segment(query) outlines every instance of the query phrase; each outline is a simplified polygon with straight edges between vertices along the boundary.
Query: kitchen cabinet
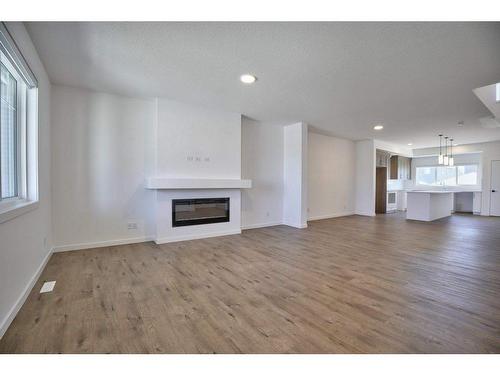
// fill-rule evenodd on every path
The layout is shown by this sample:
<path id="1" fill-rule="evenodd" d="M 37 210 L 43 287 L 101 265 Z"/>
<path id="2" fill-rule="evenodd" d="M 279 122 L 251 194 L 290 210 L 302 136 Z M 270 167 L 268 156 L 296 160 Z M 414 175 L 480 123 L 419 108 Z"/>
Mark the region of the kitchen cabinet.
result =
<path id="1" fill-rule="evenodd" d="M 411 180 L 411 159 L 403 156 L 397 155 L 393 155 L 390 160 L 390 179 L 405 180 Z"/>

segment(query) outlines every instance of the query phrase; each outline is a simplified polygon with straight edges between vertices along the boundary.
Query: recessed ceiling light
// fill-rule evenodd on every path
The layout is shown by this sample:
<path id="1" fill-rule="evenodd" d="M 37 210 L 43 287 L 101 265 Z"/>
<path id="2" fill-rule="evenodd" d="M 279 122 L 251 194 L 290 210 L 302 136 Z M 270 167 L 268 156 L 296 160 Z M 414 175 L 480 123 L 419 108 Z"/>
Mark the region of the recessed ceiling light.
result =
<path id="1" fill-rule="evenodd" d="M 375 130 L 381 130 L 385 127 L 382 125 L 376 125 L 372 128 Z"/>
<path id="2" fill-rule="evenodd" d="M 409 146 L 410 146 L 414 145 L 411 143 L 406 144 Z"/>
<path id="3" fill-rule="evenodd" d="M 244 74 L 240 76 L 240 81 L 246 84 L 251 84 L 255 82 L 256 81 L 256 77 L 250 74 Z"/>

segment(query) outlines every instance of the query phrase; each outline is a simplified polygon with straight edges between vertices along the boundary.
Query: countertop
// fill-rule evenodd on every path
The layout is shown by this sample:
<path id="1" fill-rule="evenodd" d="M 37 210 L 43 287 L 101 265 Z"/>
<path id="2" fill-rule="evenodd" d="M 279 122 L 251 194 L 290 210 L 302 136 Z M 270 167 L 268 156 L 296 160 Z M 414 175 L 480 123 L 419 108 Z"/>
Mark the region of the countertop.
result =
<path id="1" fill-rule="evenodd" d="M 456 193 L 453 191 L 429 191 L 419 190 L 416 190 L 412 191 L 408 191 L 408 193 L 421 193 L 430 194 L 428 193 L 437 194 L 443 194 Z"/>

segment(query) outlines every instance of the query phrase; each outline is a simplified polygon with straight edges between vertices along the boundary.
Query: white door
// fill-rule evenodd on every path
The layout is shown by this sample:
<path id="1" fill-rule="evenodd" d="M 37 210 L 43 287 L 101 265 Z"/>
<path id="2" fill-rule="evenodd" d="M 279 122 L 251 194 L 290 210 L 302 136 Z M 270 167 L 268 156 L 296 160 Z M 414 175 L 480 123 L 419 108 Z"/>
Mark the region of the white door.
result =
<path id="1" fill-rule="evenodd" d="M 490 205 L 490 215 L 495 216 L 500 216 L 500 160 L 496 161 L 492 161 L 491 180 Z"/>

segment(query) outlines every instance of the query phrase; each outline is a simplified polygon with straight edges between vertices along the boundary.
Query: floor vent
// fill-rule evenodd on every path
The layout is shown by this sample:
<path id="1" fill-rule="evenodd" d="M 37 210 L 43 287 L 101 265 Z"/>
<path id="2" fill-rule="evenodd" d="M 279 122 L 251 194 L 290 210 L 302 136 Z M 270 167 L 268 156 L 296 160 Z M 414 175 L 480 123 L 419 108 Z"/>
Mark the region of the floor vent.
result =
<path id="1" fill-rule="evenodd" d="M 45 281 L 40 291 L 40 293 L 45 293 L 52 292 L 55 286 L 56 282 L 57 281 L 47 281 L 46 283 Z"/>

